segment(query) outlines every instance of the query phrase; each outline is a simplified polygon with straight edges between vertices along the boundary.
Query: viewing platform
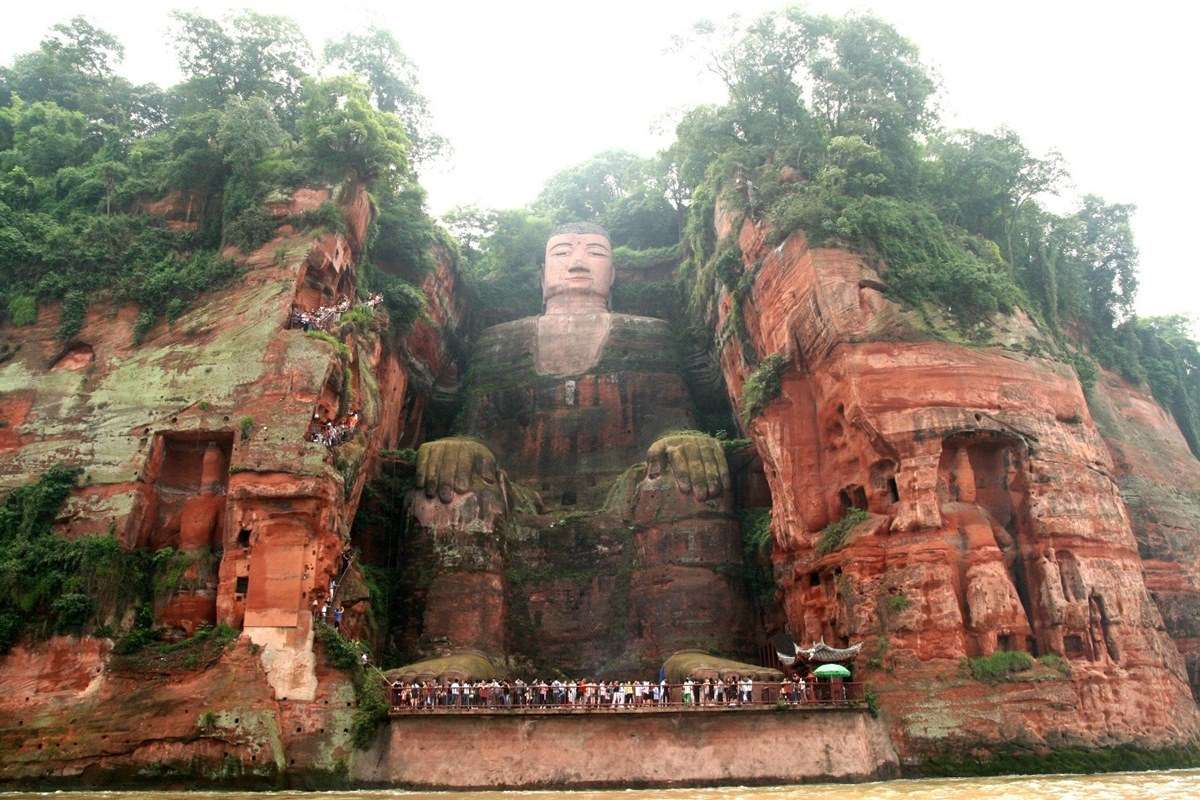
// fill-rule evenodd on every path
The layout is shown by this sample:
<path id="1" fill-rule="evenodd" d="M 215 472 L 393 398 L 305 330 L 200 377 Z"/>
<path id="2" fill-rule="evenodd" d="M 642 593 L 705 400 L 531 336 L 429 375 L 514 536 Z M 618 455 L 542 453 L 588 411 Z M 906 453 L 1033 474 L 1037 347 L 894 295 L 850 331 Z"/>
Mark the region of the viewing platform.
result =
<path id="1" fill-rule="evenodd" d="M 613 703 L 610 697 L 598 703 L 594 697 L 587 703 L 582 697 L 575 700 L 531 699 L 513 694 L 482 698 L 477 695 L 470 701 L 460 693 L 456 703 L 452 694 L 442 694 L 446 687 L 423 687 L 417 690 L 388 687 L 391 694 L 390 715 L 402 717 L 451 715 L 456 716 L 524 715 L 587 716 L 745 712 L 769 710 L 804 711 L 846 710 L 850 709 L 867 710 L 867 685 L 860 682 L 822 683 L 807 687 L 804 692 L 781 692 L 780 688 L 768 686 L 756 687 L 750 701 L 683 700 L 683 685 L 673 684 L 668 686 L 669 699 L 661 701 L 648 699 L 632 702 Z"/>

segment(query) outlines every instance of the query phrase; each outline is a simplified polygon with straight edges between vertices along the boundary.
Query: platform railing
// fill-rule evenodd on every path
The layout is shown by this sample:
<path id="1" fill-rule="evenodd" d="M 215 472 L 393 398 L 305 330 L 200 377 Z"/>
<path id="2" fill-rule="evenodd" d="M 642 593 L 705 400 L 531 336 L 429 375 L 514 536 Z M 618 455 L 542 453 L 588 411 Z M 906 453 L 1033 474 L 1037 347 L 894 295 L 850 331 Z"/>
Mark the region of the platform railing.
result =
<path id="1" fill-rule="evenodd" d="M 828 681 L 806 682 L 804 688 L 784 689 L 777 683 L 769 684 L 755 683 L 748 701 L 743 692 L 737 691 L 718 700 L 710 694 L 704 697 L 694 685 L 690 697 L 685 697 L 684 684 L 668 684 L 666 697 L 658 700 L 643 695 L 625 696 L 615 703 L 611 695 L 602 698 L 598 693 L 576 692 L 573 701 L 565 689 L 559 695 L 548 689 L 544 696 L 538 687 L 510 687 L 509 691 L 487 687 L 471 687 L 465 695 L 461 686 L 456 696 L 450 686 L 438 685 L 420 687 L 388 685 L 392 714 L 505 712 L 594 713 L 676 711 L 716 711 L 753 708 L 823 708 L 864 706 L 866 697 L 866 685 L 860 682 Z"/>

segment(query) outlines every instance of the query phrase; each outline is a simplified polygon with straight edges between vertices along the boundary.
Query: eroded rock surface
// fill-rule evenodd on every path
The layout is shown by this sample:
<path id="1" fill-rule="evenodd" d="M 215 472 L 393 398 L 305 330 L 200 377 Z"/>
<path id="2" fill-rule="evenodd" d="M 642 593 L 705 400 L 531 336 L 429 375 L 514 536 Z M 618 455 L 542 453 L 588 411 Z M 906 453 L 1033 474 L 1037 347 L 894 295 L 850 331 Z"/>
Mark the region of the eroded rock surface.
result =
<path id="1" fill-rule="evenodd" d="M 786 359 L 779 393 L 749 425 L 774 498 L 775 571 L 789 626 L 797 640 L 866 641 L 872 670 L 867 679 L 877 686 L 898 740 L 909 755 L 963 741 L 1051 740 L 1179 742 L 1194 736 L 1198 719 L 1180 654 L 1166 629 L 1158 606 L 1177 607 L 1185 568 L 1169 567 L 1177 594 L 1159 577 L 1164 603 L 1152 601 L 1114 465 L 1072 369 L 1063 363 L 1035 355 L 1042 337 L 1021 315 L 998 320 L 987 346 L 964 346 L 930 338 L 922 321 L 883 296 L 879 275 L 860 258 L 842 249 L 810 248 L 800 232 L 769 248 L 762 228 L 718 213 L 718 233 L 737 236 L 747 267 L 756 270 L 752 287 L 736 306 L 723 296 L 720 321 L 736 307 L 749 347 L 728 336 L 719 355 L 735 403 L 756 360 L 778 353 Z M 1038 668 L 1001 685 L 974 682 L 962 659 L 987 657 L 999 649 L 1057 656 L 1069 666 L 1069 676 Z M 823 538 L 823 530 L 856 507 L 867 513 L 839 544 Z"/>

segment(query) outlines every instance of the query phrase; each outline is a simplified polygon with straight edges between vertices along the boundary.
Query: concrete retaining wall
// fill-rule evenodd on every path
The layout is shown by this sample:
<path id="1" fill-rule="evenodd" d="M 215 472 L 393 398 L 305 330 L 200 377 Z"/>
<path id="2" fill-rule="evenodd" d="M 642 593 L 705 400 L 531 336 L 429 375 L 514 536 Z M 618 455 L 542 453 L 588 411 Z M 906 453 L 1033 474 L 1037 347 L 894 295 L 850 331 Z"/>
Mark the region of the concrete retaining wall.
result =
<path id="1" fill-rule="evenodd" d="M 897 755 L 881 725 L 861 710 L 843 709 L 779 712 L 768 709 L 751 711 L 508 716 L 499 714 L 394 717 L 371 750 L 355 755 L 350 776 L 352 783 L 433 788 L 500 788 L 709 785 L 794 783 L 821 780 L 857 781 L 894 776 L 898 771 Z"/>

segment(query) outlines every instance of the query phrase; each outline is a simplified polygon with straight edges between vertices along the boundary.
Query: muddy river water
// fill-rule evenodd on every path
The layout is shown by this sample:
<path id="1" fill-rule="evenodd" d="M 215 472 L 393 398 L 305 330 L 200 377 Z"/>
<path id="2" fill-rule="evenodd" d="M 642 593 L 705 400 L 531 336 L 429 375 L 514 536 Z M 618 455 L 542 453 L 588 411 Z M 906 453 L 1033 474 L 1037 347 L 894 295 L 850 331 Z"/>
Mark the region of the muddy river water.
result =
<path id="1" fill-rule="evenodd" d="M 802 786 L 586 791 L 474 792 L 418 792 L 379 790 L 316 792 L 287 791 L 281 792 L 166 792 L 160 791 L 0 792 L 0 800 L 30 800 L 55 797 L 75 800 L 391 800 L 496 800 L 518 797 L 534 800 L 766 800 L 944 800 L 963 798 L 1003 798 L 1047 800 L 1125 800 L 1129 798 L 1200 798 L 1200 769 L 1151 772 L 1117 773 L 1083 776 L 1070 775 L 948 779 L 899 780 L 862 784 L 811 784 Z"/>

